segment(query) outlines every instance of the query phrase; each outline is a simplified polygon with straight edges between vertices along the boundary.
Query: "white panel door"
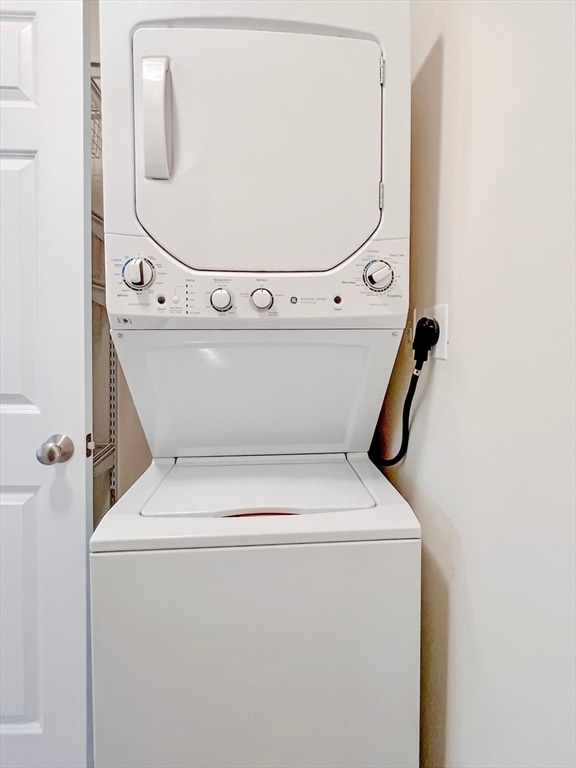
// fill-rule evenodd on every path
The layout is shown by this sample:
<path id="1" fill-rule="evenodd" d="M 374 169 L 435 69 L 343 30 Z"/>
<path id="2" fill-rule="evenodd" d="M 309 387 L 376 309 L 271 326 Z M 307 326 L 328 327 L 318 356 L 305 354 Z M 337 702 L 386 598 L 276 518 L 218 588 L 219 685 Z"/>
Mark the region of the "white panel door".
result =
<path id="1" fill-rule="evenodd" d="M 380 220 L 380 183 L 382 176 L 382 121 L 381 48 L 374 40 L 260 30 L 179 28 L 139 28 L 133 38 L 135 103 L 136 203 L 138 219 L 151 236 L 174 257 L 193 268 L 206 270 L 277 271 L 324 271 L 347 259 L 374 233 Z"/>
<path id="2" fill-rule="evenodd" d="M 85 136 L 87 86 L 83 47 L 83 0 L 3 0 L 0 4 L 1 59 L 0 80 L 1 285 L 0 454 L 1 591 L 0 682 L 0 765 L 4 768 L 82 768 L 87 761 L 86 547 L 91 465 L 86 459 L 85 438 L 89 422 L 89 348 L 87 341 L 87 215 L 89 158 Z M 36 458 L 36 449 L 54 433 L 65 433 L 74 441 L 75 453 L 67 462 L 45 467 Z"/>

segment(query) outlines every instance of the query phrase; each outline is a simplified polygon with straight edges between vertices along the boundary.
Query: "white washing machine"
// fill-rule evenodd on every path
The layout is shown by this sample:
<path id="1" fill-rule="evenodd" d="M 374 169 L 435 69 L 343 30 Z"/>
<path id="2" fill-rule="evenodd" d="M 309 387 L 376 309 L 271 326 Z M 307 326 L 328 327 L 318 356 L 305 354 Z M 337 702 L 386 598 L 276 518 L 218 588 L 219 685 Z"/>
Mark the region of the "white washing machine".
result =
<path id="1" fill-rule="evenodd" d="M 156 1 L 124 2 L 103 0 L 101 18 L 107 300 L 114 342 L 154 457 L 151 467 L 108 513 L 90 540 L 95 760 L 96 768 L 376 768 L 418 765 L 420 528 L 408 505 L 366 456 L 406 321 L 408 281 L 409 98 L 408 11 L 406 3 Z"/>

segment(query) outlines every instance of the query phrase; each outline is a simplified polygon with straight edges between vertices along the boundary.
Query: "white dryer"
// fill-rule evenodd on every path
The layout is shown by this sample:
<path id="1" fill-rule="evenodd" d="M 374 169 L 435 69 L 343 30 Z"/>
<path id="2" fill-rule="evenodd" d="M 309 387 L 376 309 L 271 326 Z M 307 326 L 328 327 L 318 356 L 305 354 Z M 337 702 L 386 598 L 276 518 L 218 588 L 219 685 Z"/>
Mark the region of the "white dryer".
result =
<path id="1" fill-rule="evenodd" d="M 417 766 L 418 760 L 420 527 L 407 504 L 366 456 L 404 328 L 408 305 L 408 172 L 409 110 L 408 9 L 405 3 L 258 2 L 148 1 L 131 3 L 103 0 L 101 18 L 107 300 L 114 342 L 154 457 L 151 467 L 108 513 L 90 540 L 95 764 L 99 768 L 324 768 Z"/>

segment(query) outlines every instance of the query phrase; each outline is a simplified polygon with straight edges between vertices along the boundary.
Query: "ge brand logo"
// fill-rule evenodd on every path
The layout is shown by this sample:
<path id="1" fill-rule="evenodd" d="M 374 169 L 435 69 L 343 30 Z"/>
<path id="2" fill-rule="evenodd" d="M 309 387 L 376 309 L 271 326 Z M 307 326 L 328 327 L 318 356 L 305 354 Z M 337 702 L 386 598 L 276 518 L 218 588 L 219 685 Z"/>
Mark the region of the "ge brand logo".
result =
<path id="1" fill-rule="evenodd" d="M 293 304 L 296 304 L 298 300 L 297 297 L 293 296 L 290 298 L 290 302 Z"/>

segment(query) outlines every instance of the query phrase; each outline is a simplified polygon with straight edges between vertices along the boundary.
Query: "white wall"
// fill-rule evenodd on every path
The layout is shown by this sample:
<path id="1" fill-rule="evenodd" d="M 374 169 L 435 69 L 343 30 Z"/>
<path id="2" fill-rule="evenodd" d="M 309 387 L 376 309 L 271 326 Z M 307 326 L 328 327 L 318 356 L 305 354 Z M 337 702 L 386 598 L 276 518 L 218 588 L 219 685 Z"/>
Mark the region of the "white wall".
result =
<path id="1" fill-rule="evenodd" d="M 521 768 L 574 766 L 575 501 L 574 402 L 574 209 L 574 50 L 575 6 L 573 2 L 484 2 L 428 0 L 412 4 L 413 123 L 412 220 L 412 304 L 421 307 L 448 301 L 451 325 L 449 360 L 432 362 L 419 388 L 408 459 L 391 477 L 413 506 L 422 523 L 424 547 L 423 662 L 423 759 L 426 766 Z M 386 406 L 389 426 L 397 415 L 411 366 L 406 343 Z M 385 426 L 388 456 L 397 443 Z"/>

